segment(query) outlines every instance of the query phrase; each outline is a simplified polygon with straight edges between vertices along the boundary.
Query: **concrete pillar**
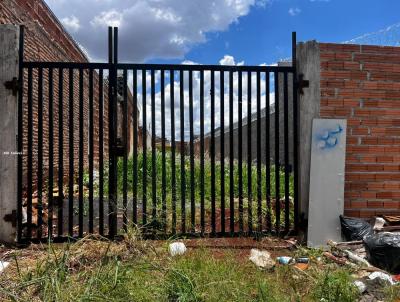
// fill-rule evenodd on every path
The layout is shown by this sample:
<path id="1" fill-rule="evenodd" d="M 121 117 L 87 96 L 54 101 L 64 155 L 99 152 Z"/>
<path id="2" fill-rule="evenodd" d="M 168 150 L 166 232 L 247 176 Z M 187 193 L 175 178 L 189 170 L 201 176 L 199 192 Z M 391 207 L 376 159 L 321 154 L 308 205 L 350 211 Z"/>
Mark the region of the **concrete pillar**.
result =
<path id="1" fill-rule="evenodd" d="M 14 77 L 18 78 L 18 63 L 19 41 L 19 27 L 14 25 L 0 25 L 0 122 L 0 136 L 1 140 L 0 147 L 0 242 L 9 243 L 15 243 L 16 235 L 16 226 L 11 222 L 13 215 L 13 211 L 16 211 L 17 205 L 17 137 L 18 130 L 17 125 L 18 118 L 17 104 L 17 96 L 13 95 L 13 91 L 5 88 L 4 82 L 11 81 Z"/>
<path id="2" fill-rule="evenodd" d="M 312 137 L 312 127 L 313 119 L 319 117 L 320 109 L 320 52 L 318 42 L 313 41 L 297 44 L 297 66 L 298 74 L 303 74 L 305 80 L 309 80 L 309 88 L 304 88 L 303 91 L 299 98 L 299 106 L 300 116 L 299 123 L 300 127 L 299 132 L 299 184 L 300 206 L 300 213 L 304 213 L 306 218 L 308 218 L 309 192 L 310 182 L 311 141 Z"/>

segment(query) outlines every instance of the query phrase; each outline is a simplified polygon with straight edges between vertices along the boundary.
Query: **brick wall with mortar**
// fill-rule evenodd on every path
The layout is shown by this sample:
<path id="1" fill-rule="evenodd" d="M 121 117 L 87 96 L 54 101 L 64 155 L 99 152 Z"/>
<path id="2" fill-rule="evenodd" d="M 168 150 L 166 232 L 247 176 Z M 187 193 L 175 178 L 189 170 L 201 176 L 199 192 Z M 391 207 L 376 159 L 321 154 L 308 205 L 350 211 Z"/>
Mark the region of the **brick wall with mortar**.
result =
<path id="1" fill-rule="evenodd" d="M 0 4 L 0 24 L 23 24 L 25 28 L 24 61 L 60 61 L 87 62 L 88 60 L 77 44 L 63 28 L 61 24 L 42 0 L 2 0 Z M 54 148 L 54 172 L 56 177 L 59 166 L 59 147 L 62 143 L 64 175 L 68 175 L 69 141 L 69 126 L 68 122 L 69 112 L 68 100 L 69 96 L 68 87 L 68 70 L 63 70 L 63 102 L 62 111 L 63 131 L 63 144 L 59 139 L 59 70 L 54 70 L 53 80 L 54 94 L 53 100 Z M 48 169 L 49 141 L 48 70 L 43 69 L 43 168 L 45 179 Z M 34 69 L 32 93 L 33 105 L 33 177 L 34 187 L 37 175 L 38 125 L 38 104 L 37 100 L 38 92 L 37 77 L 38 71 Z M 79 136 L 79 125 L 78 120 L 79 114 L 78 71 L 74 70 L 74 106 L 73 110 L 74 116 L 74 159 L 75 172 L 78 172 Z M 89 117 L 88 104 L 88 72 L 84 72 L 84 79 L 84 165 L 88 165 L 88 132 L 89 128 L 88 121 Z M 98 76 L 95 71 L 94 76 L 94 151 L 95 166 L 98 161 L 99 135 L 98 123 L 99 119 L 98 100 Z M 27 81 L 24 81 L 24 134 L 24 183 L 26 183 L 27 159 L 27 136 L 28 132 L 27 115 Z M 104 92 L 104 155 L 106 160 L 108 151 L 107 92 Z M 24 75 L 26 80 L 27 71 L 25 70 Z"/>
<path id="2" fill-rule="evenodd" d="M 360 217 L 369 217 L 381 214 L 400 214 L 400 47 L 389 47 L 319 43 L 321 72 L 320 89 L 321 93 L 320 108 L 320 117 L 325 118 L 347 118 L 347 137 L 345 188 L 345 215 Z"/>

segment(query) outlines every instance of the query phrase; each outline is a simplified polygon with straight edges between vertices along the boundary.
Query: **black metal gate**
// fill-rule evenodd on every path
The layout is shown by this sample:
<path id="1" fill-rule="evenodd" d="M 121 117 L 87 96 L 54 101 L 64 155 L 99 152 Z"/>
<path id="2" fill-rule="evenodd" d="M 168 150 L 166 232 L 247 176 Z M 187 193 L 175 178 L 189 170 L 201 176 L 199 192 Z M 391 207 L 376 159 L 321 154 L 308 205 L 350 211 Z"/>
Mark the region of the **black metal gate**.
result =
<path id="1" fill-rule="evenodd" d="M 139 228 L 145 237 L 162 238 L 173 236 L 254 236 L 266 234 L 285 234 L 298 229 L 298 116 L 296 70 L 296 34 L 292 34 L 292 63 L 282 63 L 275 66 L 180 65 L 160 64 L 127 64 L 118 62 L 118 28 L 109 28 L 109 63 L 23 62 L 23 34 L 21 34 L 19 112 L 18 159 L 18 242 L 51 240 L 60 241 L 81 237 L 93 233 L 112 238 L 132 227 Z"/>

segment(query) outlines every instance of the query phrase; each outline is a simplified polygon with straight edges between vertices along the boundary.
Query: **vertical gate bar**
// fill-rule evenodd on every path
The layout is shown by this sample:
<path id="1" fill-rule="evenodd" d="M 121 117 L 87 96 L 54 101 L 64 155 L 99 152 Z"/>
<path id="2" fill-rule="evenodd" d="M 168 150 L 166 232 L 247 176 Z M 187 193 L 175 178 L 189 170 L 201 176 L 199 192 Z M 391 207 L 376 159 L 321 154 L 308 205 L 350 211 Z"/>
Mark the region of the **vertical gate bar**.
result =
<path id="1" fill-rule="evenodd" d="M 271 167 L 270 144 L 270 73 L 266 71 L 266 90 L 265 94 L 266 98 L 266 106 L 265 110 L 266 114 L 265 120 L 266 126 L 265 132 L 266 150 L 266 199 L 267 213 L 266 218 L 268 231 L 272 230 L 271 207 Z"/>
<path id="2" fill-rule="evenodd" d="M 142 189 L 143 193 L 142 202 L 142 224 L 145 225 L 147 224 L 147 127 L 146 122 L 147 124 L 146 114 L 147 116 L 146 109 L 146 71 L 144 68 L 142 71 L 142 109 L 143 113 L 142 118 L 142 148 L 143 146 L 142 163 L 143 166 L 142 171 L 142 183 L 143 187 Z"/>
<path id="3" fill-rule="evenodd" d="M 256 74 L 257 88 L 256 92 L 257 94 L 256 99 L 257 97 L 257 206 L 258 226 L 258 232 L 262 232 L 262 207 L 261 200 L 262 196 L 261 177 L 261 90 L 260 73 L 259 70 Z"/>
<path id="4" fill-rule="evenodd" d="M 285 180 L 285 232 L 288 233 L 290 228 L 289 213 L 289 156 L 289 145 L 288 112 L 288 74 L 286 71 L 284 74 L 284 154 L 285 170 L 284 174 Z"/>
<path id="5" fill-rule="evenodd" d="M 128 188 L 127 184 L 128 162 L 128 93 L 127 80 L 128 76 L 127 73 L 127 69 L 124 69 L 123 72 L 123 124 L 122 128 L 123 136 L 124 151 L 123 158 L 123 212 L 123 227 L 126 232 L 127 230 L 128 223 L 127 210 L 127 198 Z"/>
<path id="6" fill-rule="evenodd" d="M 176 212 L 176 176 L 175 171 L 176 167 L 175 160 L 175 113 L 174 108 L 175 106 L 174 87 L 175 82 L 174 77 L 174 70 L 170 69 L 170 106 L 171 128 L 171 171 L 171 176 L 172 198 L 172 234 L 176 234 L 176 225 L 177 221 Z"/>
<path id="7" fill-rule="evenodd" d="M 100 69 L 99 72 L 99 113 L 99 121 L 98 119 L 99 125 L 99 235 L 104 236 L 104 189 L 103 184 L 104 186 L 104 166 L 103 151 L 104 137 L 103 139 L 104 133 L 104 98 L 103 75 L 103 69 Z"/>
<path id="8" fill-rule="evenodd" d="M 138 119 L 139 119 L 138 115 L 137 96 L 138 91 L 137 84 L 137 71 L 135 68 L 133 71 L 133 122 L 134 126 L 133 131 L 133 217 L 132 217 L 134 225 L 137 225 L 137 199 L 138 189 L 137 191 L 138 183 L 138 169 L 137 165 L 138 149 L 138 131 L 139 123 Z"/>
<path id="9" fill-rule="evenodd" d="M 153 68 L 151 71 L 151 120 L 152 136 L 151 140 L 152 158 L 152 219 L 153 223 L 156 221 L 157 217 L 156 218 L 157 213 L 156 206 L 157 208 L 156 175 L 156 133 L 155 110 L 155 72 Z"/>
<path id="10" fill-rule="evenodd" d="M 224 135 L 225 131 L 224 120 L 225 115 L 224 104 L 224 71 L 220 71 L 220 174 L 221 188 L 220 186 L 221 193 L 220 191 L 221 205 L 220 211 L 221 225 L 221 233 L 224 234 L 225 232 L 225 161 L 224 163 L 225 157 L 225 139 Z"/>
<path id="11" fill-rule="evenodd" d="M 298 232 L 299 222 L 298 213 L 299 213 L 298 174 L 299 170 L 298 165 L 298 116 L 299 112 L 298 108 L 297 71 L 297 57 L 296 50 L 297 52 L 296 32 L 292 32 L 292 57 L 293 75 L 292 79 L 293 91 L 293 155 L 294 177 L 294 228 L 296 233 Z"/>
<path id="12" fill-rule="evenodd" d="M 216 197 L 215 190 L 215 74 L 213 70 L 211 70 L 211 85 L 210 89 L 211 109 L 211 142 L 210 146 L 211 156 L 211 229 L 212 235 L 216 235 L 216 220 L 215 197 Z"/>
<path id="13" fill-rule="evenodd" d="M 69 102 L 68 107 L 69 105 L 69 130 L 68 128 L 69 134 L 69 176 L 68 181 L 69 179 L 68 186 L 68 232 L 70 237 L 74 236 L 73 235 L 73 216 L 74 208 L 73 210 L 74 194 L 74 78 L 73 80 L 74 71 L 71 67 L 69 70 Z"/>
<path id="14" fill-rule="evenodd" d="M 37 239 L 42 237 L 43 213 L 43 69 L 39 67 L 38 74 L 38 177 L 37 181 L 38 185 L 37 184 L 38 190 L 37 188 L 38 196 L 38 206 L 37 210 L 38 214 L 37 228 Z"/>
<path id="15" fill-rule="evenodd" d="M 242 94 L 242 71 L 239 71 L 238 74 L 238 183 L 239 205 L 239 230 L 242 234 L 243 230 L 243 185 L 242 172 L 243 174 L 242 167 L 242 150 L 243 146 L 242 137 L 242 101 L 243 103 Z"/>
<path id="16" fill-rule="evenodd" d="M 58 70 L 59 79 L 58 88 L 58 94 L 59 98 L 58 103 L 58 117 L 59 121 L 58 130 L 58 166 L 59 164 L 58 173 L 58 200 L 57 204 L 58 208 L 58 235 L 60 238 L 63 234 L 63 191 L 63 178 L 64 174 L 63 167 L 63 144 L 64 146 L 63 129 L 64 125 L 63 120 L 63 95 L 64 91 L 63 86 L 63 80 L 64 82 L 63 75 L 64 71 L 61 67 Z"/>
<path id="17" fill-rule="evenodd" d="M 23 75 L 24 71 L 22 65 L 23 65 L 24 47 L 24 27 L 25 26 L 21 25 L 19 35 L 19 56 L 18 60 L 19 66 L 19 74 L 18 76 L 20 85 L 18 93 L 18 151 L 17 168 L 18 166 L 17 179 L 18 183 L 17 186 L 17 242 L 20 242 L 22 238 L 22 197 L 23 167 L 23 97 L 24 87 L 23 83 L 24 77 Z"/>
<path id="18" fill-rule="evenodd" d="M 79 173 L 79 193 L 78 212 L 79 237 L 83 237 L 83 178 L 84 160 L 83 155 L 84 157 L 84 128 L 83 130 L 84 124 L 84 93 L 83 88 L 84 90 L 83 83 L 83 69 L 79 69 Z"/>
<path id="19" fill-rule="evenodd" d="M 165 134 L 165 71 L 161 70 L 160 80 L 161 104 L 161 138 L 162 140 L 161 145 L 162 151 L 161 149 L 162 155 L 162 212 L 161 217 L 163 228 L 165 235 L 167 232 L 166 209 L 166 197 L 167 199 L 166 192 L 166 156 L 165 139 L 166 141 Z"/>
<path id="20" fill-rule="evenodd" d="M 253 227 L 252 224 L 253 224 L 252 219 L 252 168 L 251 135 L 251 125 L 252 121 L 251 102 L 252 95 L 251 94 L 251 73 L 249 70 L 248 74 L 247 93 L 247 99 L 248 97 L 247 104 L 247 170 L 248 186 L 247 190 L 248 206 L 248 231 L 251 235 Z"/>
<path id="21" fill-rule="evenodd" d="M 53 113 L 53 70 L 51 67 L 48 72 L 48 89 L 49 89 L 48 93 L 49 125 L 49 156 L 48 189 L 48 238 L 51 239 L 53 232 L 53 176 L 54 178 L 53 171 Z"/>
<path id="22" fill-rule="evenodd" d="M 33 148 L 33 109 L 32 86 L 32 68 L 29 68 L 28 71 L 28 167 L 27 182 L 28 180 L 27 189 L 27 237 L 30 239 L 32 235 L 32 188 L 33 152 L 32 148 Z"/>
<path id="23" fill-rule="evenodd" d="M 276 231 L 279 236 L 280 230 L 280 210 L 281 212 L 280 205 L 280 163 L 279 156 L 280 148 L 279 144 L 280 140 L 279 135 L 279 96 L 279 75 L 276 70 L 274 74 L 275 98 L 275 155 L 275 196 L 276 218 Z"/>
<path id="24" fill-rule="evenodd" d="M 204 70 L 201 70 L 200 73 L 200 183 L 200 203 L 201 219 L 200 217 L 201 223 L 201 234 L 204 235 L 205 231 L 205 196 L 204 187 L 205 183 L 204 164 Z"/>
<path id="25" fill-rule="evenodd" d="M 108 163 L 109 175 L 112 167 L 112 157 L 113 141 L 112 143 L 113 134 L 110 130 L 112 129 L 111 120 L 112 122 L 112 101 L 113 97 L 112 84 L 112 75 L 113 69 L 112 71 L 113 53 L 113 41 L 112 36 L 113 34 L 112 27 L 108 26 L 108 61 L 109 65 L 108 70 L 108 105 L 107 103 L 108 111 L 108 147 L 109 159 Z M 108 179 L 108 221 L 109 227 L 108 234 L 110 238 L 113 236 L 112 231 L 112 218 L 111 213 L 112 209 L 111 202 L 111 196 L 110 188 L 112 192 L 112 181 L 110 177 Z"/>
<path id="26" fill-rule="evenodd" d="M 186 196 L 185 167 L 185 146 L 184 123 L 184 71 L 180 69 L 180 142 L 181 164 L 180 170 L 181 174 L 181 232 L 184 233 L 186 232 L 186 217 L 185 200 Z"/>
<path id="27" fill-rule="evenodd" d="M 118 35 L 117 29 L 109 27 L 108 43 L 109 49 L 109 102 L 108 106 L 109 142 L 109 207 L 108 211 L 109 217 L 109 237 L 113 239 L 117 231 L 117 158 L 115 153 L 116 131 L 116 96 L 117 92 L 116 89 L 117 72 L 116 65 L 118 57 L 116 51 L 117 51 Z"/>
<path id="28" fill-rule="evenodd" d="M 194 172 L 195 166 L 194 157 L 194 142 L 193 144 L 194 136 L 194 132 L 193 125 L 194 121 L 193 112 L 193 72 L 189 70 L 189 117 L 190 139 L 190 181 L 191 191 L 190 189 L 191 197 L 191 232 L 194 233 L 195 231 L 195 193 Z"/>
<path id="29" fill-rule="evenodd" d="M 79 211 L 78 216 L 79 214 L 79 237 L 83 237 L 83 164 L 84 166 L 83 157 L 83 151 L 84 153 L 83 146 L 83 124 L 84 126 L 83 119 L 83 69 L 79 69 L 79 206 L 78 204 Z"/>
<path id="30" fill-rule="evenodd" d="M 230 165 L 230 186 L 229 184 L 230 190 L 230 231 L 232 235 L 235 231 L 234 228 L 234 188 L 235 184 L 234 179 L 234 156 L 233 141 L 234 143 L 233 136 L 233 81 L 233 73 L 231 70 L 229 73 L 229 133 L 230 131 L 229 138 L 229 143 Z"/>
<path id="31" fill-rule="evenodd" d="M 94 175 L 93 176 L 94 169 L 94 160 L 93 156 L 94 138 L 93 140 L 94 131 L 93 122 L 94 124 L 93 113 L 93 109 L 94 111 L 93 104 L 93 69 L 90 69 L 89 72 L 89 125 L 89 233 L 93 233 L 93 229 L 94 227 L 93 223 L 94 215 L 93 202 L 94 196 L 93 192 L 94 186 L 93 187 Z"/>

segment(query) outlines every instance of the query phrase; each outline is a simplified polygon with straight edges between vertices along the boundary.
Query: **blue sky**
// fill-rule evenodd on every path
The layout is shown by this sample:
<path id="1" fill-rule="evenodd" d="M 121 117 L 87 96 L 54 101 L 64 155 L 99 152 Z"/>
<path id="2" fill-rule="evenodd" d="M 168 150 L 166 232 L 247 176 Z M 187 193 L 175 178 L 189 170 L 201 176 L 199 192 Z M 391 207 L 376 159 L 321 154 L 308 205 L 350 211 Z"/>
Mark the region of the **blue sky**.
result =
<path id="1" fill-rule="evenodd" d="M 269 64 L 291 56 L 291 31 L 297 31 L 298 41 L 315 40 L 330 42 L 343 42 L 368 33 L 384 30 L 391 25 L 400 23 L 400 1 L 396 0 L 161 0 L 45 0 L 67 29 L 84 49 L 92 60 L 101 61 L 106 60 L 107 39 L 106 34 L 108 25 L 117 25 L 120 29 L 120 56 L 122 60 L 132 62 L 173 62 L 177 63 L 187 60 L 205 64 L 216 64 L 226 55 L 232 55 L 236 62 L 243 61 L 247 64 L 257 65 L 263 63 Z M 396 44 L 400 40 L 399 25 L 383 43 Z M 365 40 L 373 43 L 376 39 Z M 356 41 L 362 43 L 363 39 Z"/>
<path id="2" fill-rule="evenodd" d="M 400 45 L 400 0 L 84 0 L 45 0 L 56 15 L 92 61 L 107 61 L 107 26 L 119 26 L 119 61 L 134 63 L 150 62 L 157 63 L 242 64 L 250 65 L 271 64 L 291 57 L 291 31 L 297 31 L 299 41 L 315 40 L 340 43 L 351 40 L 355 43 L 365 43 L 385 45 Z M 199 74 L 194 72 L 194 125 L 195 133 L 199 132 L 200 119 L 199 112 Z M 160 135 L 160 101 L 159 72 L 156 76 L 156 132 Z M 186 79 L 184 107 L 185 123 L 185 138 L 188 139 L 188 88 Z M 216 126 L 219 127 L 220 105 L 220 88 L 217 77 L 215 106 L 216 116 Z M 208 93 L 205 97 L 205 129 L 207 133 L 210 129 L 210 101 Z M 170 85 L 164 86 L 166 98 L 166 121 L 170 124 Z M 175 79 L 175 121 L 179 120 L 179 83 Z M 265 97 L 267 93 L 265 82 L 262 78 L 261 87 L 262 107 L 266 106 Z M 236 75 L 234 81 L 234 109 L 238 106 Z M 205 72 L 205 92 L 210 90 L 210 73 Z M 151 106 L 149 101 L 146 105 L 148 128 L 151 120 Z M 272 88 L 270 92 L 270 105 L 276 101 Z M 139 109 L 141 113 L 141 89 L 138 90 Z M 176 137 L 180 136 L 180 126 L 175 124 Z M 132 83 L 133 74 L 128 73 L 128 83 Z M 247 93 L 247 84 L 243 84 L 243 96 Z M 243 116 L 247 115 L 247 108 L 243 102 Z M 139 89 L 141 86 L 141 72 L 138 76 Z M 150 90 L 146 90 L 147 100 L 150 100 Z M 254 99 L 251 109 L 254 113 L 256 103 Z M 224 106 L 225 116 L 228 116 L 228 106 Z M 251 89 L 255 89 L 256 85 L 252 76 L 253 83 Z M 149 73 L 145 76 L 149 86 Z M 234 121 L 238 118 L 235 110 Z M 243 83 L 247 83 L 246 74 Z M 224 89 L 227 94 L 227 82 Z M 166 136 L 170 136 L 169 127 Z M 253 90 L 252 97 L 257 94 Z"/>
<path id="3" fill-rule="evenodd" d="M 327 42 L 343 42 L 367 33 L 377 31 L 400 21 L 400 1 L 394 0 L 334 0 L 328 1 L 290 0 L 272 1 L 264 7 L 254 7 L 248 15 L 241 17 L 239 22 L 232 24 L 226 32 L 208 34 L 208 42 L 195 47 L 186 55 L 186 59 L 204 63 L 215 63 L 225 54 L 229 54 L 239 61 L 244 60 L 246 64 L 272 63 L 291 56 L 291 32 L 296 30 L 299 41 L 315 40 Z M 290 9 L 295 15 L 288 14 Z"/>

